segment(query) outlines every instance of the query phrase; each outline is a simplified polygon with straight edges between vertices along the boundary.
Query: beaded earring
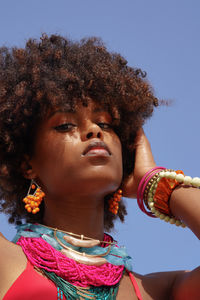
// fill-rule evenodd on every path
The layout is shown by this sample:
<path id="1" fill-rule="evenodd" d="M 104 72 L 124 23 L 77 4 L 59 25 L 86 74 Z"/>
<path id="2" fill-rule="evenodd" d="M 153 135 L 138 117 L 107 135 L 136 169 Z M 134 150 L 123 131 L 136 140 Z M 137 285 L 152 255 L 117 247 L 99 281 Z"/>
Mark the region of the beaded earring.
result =
<path id="1" fill-rule="evenodd" d="M 42 201 L 45 196 L 45 194 L 41 189 L 37 183 L 32 179 L 29 188 L 27 195 L 23 200 L 23 201 L 25 204 L 25 209 L 30 213 L 36 214 L 40 210 L 39 205 L 40 205 Z"/>
<path id="2" fill-rule="evenodd" d="M 108 201 L 109 205 L 109 211 L 116 215 L 118 212 L 119 207 L 119 203 L 121 199 L 122 195 L 122 190 L 120 189 L 118 189 L 114 194 Z"/>

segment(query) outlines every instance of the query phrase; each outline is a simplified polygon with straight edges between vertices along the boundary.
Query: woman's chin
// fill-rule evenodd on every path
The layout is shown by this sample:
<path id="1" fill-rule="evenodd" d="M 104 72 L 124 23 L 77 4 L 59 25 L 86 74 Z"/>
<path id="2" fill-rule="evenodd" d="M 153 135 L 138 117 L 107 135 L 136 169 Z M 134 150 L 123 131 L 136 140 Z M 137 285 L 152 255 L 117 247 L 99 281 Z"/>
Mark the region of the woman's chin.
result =
<path id="1" fill-rule="evenodd" d="M 95 194 L 96 193 L 98 194 L 99 192 L 104 194 L 105 195 L 110 193 L 116 190 L 120 186 L 121 182 L 121 177 L 115 176 L 115 174 L 111 174 L 107 173 L 108 174 L 102 174 L 94 175 L 87 179 L 82 181 L 79 186 L 81 185 L 82 187 L 82 191 L 83 189 L 86 191 L 88 190 L 89 194 L 91 191 Z"/>

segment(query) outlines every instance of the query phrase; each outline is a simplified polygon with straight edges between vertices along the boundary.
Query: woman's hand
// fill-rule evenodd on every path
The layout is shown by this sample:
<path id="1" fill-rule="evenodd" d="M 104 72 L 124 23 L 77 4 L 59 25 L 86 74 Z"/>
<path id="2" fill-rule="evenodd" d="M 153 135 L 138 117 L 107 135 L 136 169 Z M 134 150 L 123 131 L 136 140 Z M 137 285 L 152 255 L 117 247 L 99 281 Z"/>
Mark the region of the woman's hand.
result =
<path id="1" fill-rule="evenodd" d="M 151 169 L 156 166 L 151 149 L 150 143 L 144 133 L 143 129 L 141 128 L 138 132 L 136 139 L 135 146 L 136 148 L 135 165 L 133 173 L 124 181 L 122 188 L 123 192 L 123 196 L 131 198 L 136 198 L 137 193 L 137 189 L 140 181 L 145 174 L 147 172 Z"/>

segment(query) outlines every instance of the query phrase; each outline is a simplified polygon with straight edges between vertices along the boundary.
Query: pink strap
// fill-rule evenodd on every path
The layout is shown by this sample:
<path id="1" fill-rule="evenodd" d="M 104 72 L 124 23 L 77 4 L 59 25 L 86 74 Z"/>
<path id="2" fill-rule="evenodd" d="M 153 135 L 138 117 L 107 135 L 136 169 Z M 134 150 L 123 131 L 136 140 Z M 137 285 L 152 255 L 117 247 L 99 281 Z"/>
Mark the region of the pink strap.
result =
<path id="1" fill-rule="evenodd" d="M 138 300 L 142 300 L 142 298 L 138 285 L 136 280 L 133 274 L 129 271 L 127 271 L 133 285 L 136 295 L 138 299 Z"/>

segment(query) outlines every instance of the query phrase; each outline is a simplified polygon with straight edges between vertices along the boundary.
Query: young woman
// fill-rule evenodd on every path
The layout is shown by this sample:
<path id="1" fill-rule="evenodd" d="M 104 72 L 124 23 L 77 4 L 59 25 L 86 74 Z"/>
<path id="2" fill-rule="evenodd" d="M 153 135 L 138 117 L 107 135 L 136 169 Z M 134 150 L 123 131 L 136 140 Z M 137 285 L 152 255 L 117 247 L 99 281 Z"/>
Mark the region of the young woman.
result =
<path id="1" fill-rule="evenodd" d="M 143 276 L 132 272 L 129 257 L 124 248 L 119 247 L 110 235 L 103 233 L 111 230 L 117 217 L 123 222 L 127 210 L 120 196 L 137 197 L 141 209 L 173 223 L 186 224 L 200 238 L 200 203 L 199 178 L 193 179 L 173 171 L 167 171 L 155 165 L 149 144 L 142 129 L 143 122 L 152 114 L 154 107 L 159 104 L 141 70 L 128 67 L 126 61 L 118 54 L 108 52 L 102 42 L 94 37 L 76 43 L 56 35 L 49 36 L 43 35 L 40 41 L 29 40 L 24 49 L 14 49 L 0 48 L 0 180 L 2 210 L 10 216 L 9 222 L 18 224 L 18 232 L 13 243 L 0 236 L 0 298 L 5 300 L 16 299 L 119 299 L 161 299 L 199 299 L 200 290 L 199 286 L 200 270 L 156 273 Z M 143 199 L 148 209 L 144 207 Z"/>

